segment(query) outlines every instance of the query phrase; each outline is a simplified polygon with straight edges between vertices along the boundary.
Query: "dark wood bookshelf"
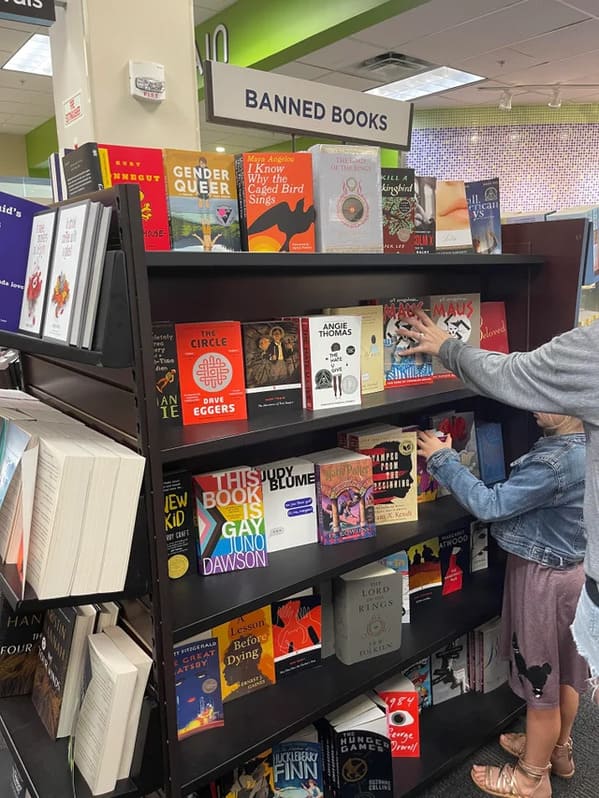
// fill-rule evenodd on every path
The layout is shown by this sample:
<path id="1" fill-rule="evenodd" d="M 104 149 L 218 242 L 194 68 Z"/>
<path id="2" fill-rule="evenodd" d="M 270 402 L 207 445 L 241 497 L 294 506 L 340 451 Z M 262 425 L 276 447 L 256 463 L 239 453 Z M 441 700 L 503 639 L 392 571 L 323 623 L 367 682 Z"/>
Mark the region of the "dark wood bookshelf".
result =
<path id="1" fill-rule="evenodd" d="M 102 352 L 53 342 L 32 336 L 0 330 L 0 346 L 34 354 L 91 365 L 107 365 L 116 367 L 128 365 L 131 363 L 104 363 L 104 357 Z"/>

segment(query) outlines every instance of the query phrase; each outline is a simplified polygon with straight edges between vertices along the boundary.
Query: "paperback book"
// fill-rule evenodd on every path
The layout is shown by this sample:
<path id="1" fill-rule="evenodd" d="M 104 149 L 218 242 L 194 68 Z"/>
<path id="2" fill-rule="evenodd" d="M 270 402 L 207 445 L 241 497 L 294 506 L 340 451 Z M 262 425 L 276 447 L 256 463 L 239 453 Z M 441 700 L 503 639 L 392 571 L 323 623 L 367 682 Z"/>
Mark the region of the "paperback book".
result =
<path id="1" fill-rule="evenodd" d="M 438 180 L 436 186 L 436 250 L 449 253 L 472 252 L 473 249 L 468 206 L 464 181 L 456 180 Z"/>
<path id="2" fill-rule="evenodd" d="M 431 426 L 439 432 L 450 435 L 453 449 L 458 453 L 460 462 L 470 470 L 473 475 L 479 478 L 479 470 L 477 452 L 476 433 L 474 413 L 470 411 L 457 412 L 451 411 L 447 413 L 436 415 L 431 418 Z M 439 485 L 438 496 L 448 495 L 448 491 Z"/>
<path id="3" fill-rule="evenodd" d="M 316 542 L 318 538 L 317 529 L 315 476 L 314 465 L 310 460 L 299 458 L 289 458 L 260 466 L 268 553 Z"/>
<path id="4" fill-rule="evenodd" d="M 414 182 L 415 196 L 414 225 L 414 246 L 416 254 L 427 254 L 435 252 L 436 244 L 436 178 L 428 176 L 415 176 Z"/>
<path id="5" fill-rule="evenodd" d="M 442 583 L 442 579 L 439 552 L 439 538 L 433 538 L 408 548 L 410 597 L 411 597 L 412 607 L 432 599 L 435 595 L 440 595 Z"/>
<path id="6" fill-rule="evenodd" d="M 393 775 L 390 739 L 374 732 L 350 730 L 339 732 L 335 735 L 334 748 L 335 773 L 334 780 L 338 785 L 338 798 L 357 798 L 366 794 L 376 798 L 390 798 L 393 794 Z"/>
<path id="7" fill-rule="evenodd" d="M 431 662 L 429 656 L 415 663 L 402 674 L 412 682 L 418 695 L 419 707 L 420 711 L 432 706 Z"/>
<path id="8" fill-rule="evenodd" d="M 453 338 L 478 348 L 480 344 L 480 294 L 450 294 L 448 295 L 434 295 L 429 298 L 430 316 L 434 323 L 442 330 Z M 433 357 L 432 363 L 434 379 L 441 379 L 455 378 L 454 374 L 446 368 L 438 357 Z"/>
<path id="9" fill-rule="evenodd" d="M 499 182 L 498 177 L 474 182 L 466 182 L 465 186 L 470 222 L 470 228 L 474 252 L 484 254 L 501 254 L 502 250 L 500 199 Z"/>
<path id="10" fill-rule="evenodd" d="M 354 307 L 334 308 L 326 308 L 322 310 L 325 315 L 346 316 L 359 316 L 361 320 L 361 339 L 360 360 L 361 394 L 366 395 L 384 390 L 383 330 L 383 308 L 379 305 L 363 305 Z"/>
<path id="11" fill-rule="evenodd" d="M 324 794 L 324 787 L 322 765 L 322 748 L 319 742 L 297 741 L 285 741 L 274 746 L 272 752 L 272 760 L 275 795 L 281 798 L 321 798 Z"/>
<path id="12" fill-rule="evenodd" d="M 480 348 L 485 350 L 498 352 L 506 354 L 510 351 L 509 346 L 505 303 L 501 301 L 488 301 L 480 303 L 481 323 Z"/>
<path id="13" fill-rule="evenodd" d="M 402 575 L 402 623 L 410 623 L 410 597 L 409 574 L 409 562 L 406 550 L 401 550 L 382 559 L 380 563 Z"/>
<path id="14" fill-rule="evenodd" d="M 475 649 L 480 658 L 480 662 L 476 662 L 476 670 L 480 675 L 480 682 L 476 688 L 486 694 L 496 689 L 507 681 L 509 676 L 509 661 L 501 656 L 501 618 L 497 617 L 474 630 L 475 642 Z"/>
<path id="15" fill-rule="evenodd" d="M 471 522 L 470 527 L 470 571 L 472 573 L 487 569 L 489 564 L 488 549 L 488 523 L 476 520 Z"/>
<path id="16" fill-rule="evenodd" d="M 413 169 L 405 168 L 382 168 L 382 199 L 384 252 L 392 254 L 410 254 L 415 252 L 414 228 L 415 224 L 415 189 L 414 184 L 415 174 Z"/>
<path id="17" fill-rule="evenodd" d="M 439 536 L 439 551 L 442 580 L 442 588 L 441 592 L 443 596 L 460 591 L 468 580 L 470 570 L 469 566 L 470 554 L 470 536 L 468 530 L 464 529 L 444 533 Z"/>
<path id="18" fill-rule="evenodd" d="M 0 697 L 26 695 L 32 692 L 34 675 L 38 660 L 38 650 L 41 636 L 43 619 L 43 612 L 19 614 L 14 612 L 4 597 L 0 597 Z"/>
<path id="19" fill-rule="evenodd" d="M 200 732 L 219 727 L 224 725 L 223 703 L 221 695 L 219 653 L 218 639 L 209 637 L 189 644 L 175 646 L 173 653 L 177 711 L 177 737 L 181 740 Z"/>
<path id="20" fill-rule="evenodd" d="M 406 334 L 411 328 L 411 318 L 420 310 L 428 313 L 429 309 L 427 298 L 421 297 L 408 297 L 406 298 L 392 298 L 376 301 L 383 306 L 385 387 L 390 388 L 405 385 L 422 384 L 432 382 L 433 376 L 431 356 L 419 353 L 412 355 L 403 355 L 399 353 L 408 351 L 418 344 Z"/>
<path id="21" fill-rule="evenodd" d="M 463 635 L 444 646 L 431 655 L 432 691 L 432 702 L 434 706 L 461 695 L 469 690 L 468 675 L 468 648 L 467 635 Z"/>
<path id="22" fill-rule="evenodd" d="M 193 575 L 197 574 L 194 514 L 194 500 L 190 474 L 184 470 L 174 473 L 165 473 L 163 480 L 164 516 L 169 578 L 178 579 L 188 575 Z"/>
<path id="23" fill-rule="evenodd" d="M 211 790 L 209 798 L 249 798 L 253 796 L 257 798 L 271 798 L 275 795 L 274 790 L 272 759 L 272 749 L 267 749 L 235 769 L 218 781 L 216 792 Z"/>
<path id="24" fill-rule="evenodd" d="M 488 486 L 505 480 L 506 476 L 505 461 L 501 422 L 490 422 L 476 421 L 475 425 L 479 468 L 481 480 Z"/>
<path id="25" fill-rule="evenodd" d="M 310 595 L 300 594 L 272 603 L 272 618 L 275 671 L 277 681 L 298 671 L 318 665 L 321 660 L 321 627 L 322 621 L 320 596 L 310 591 Z"/>
<path id="26" fill-rule="evenodd" d="M 54 237 L 54 232 L 57 215 L 57 209 L 52 209 L 37 213 L 32 220 L 31 236 L 24 280 L 24 293 L 22 299 L 19 327 L 19 331 L 37 336 L 41 333 L 50 266 Z"/>
<path id="27" fill-rule="evenodd" d="M 152 324 L 155 379 L 155 395 L 160 421 L 166 423 L 181 424 L 181 408 L 179 378 L 179 373 L 177 359 L 177 348 L 174 323 L 166 322 Z"/>

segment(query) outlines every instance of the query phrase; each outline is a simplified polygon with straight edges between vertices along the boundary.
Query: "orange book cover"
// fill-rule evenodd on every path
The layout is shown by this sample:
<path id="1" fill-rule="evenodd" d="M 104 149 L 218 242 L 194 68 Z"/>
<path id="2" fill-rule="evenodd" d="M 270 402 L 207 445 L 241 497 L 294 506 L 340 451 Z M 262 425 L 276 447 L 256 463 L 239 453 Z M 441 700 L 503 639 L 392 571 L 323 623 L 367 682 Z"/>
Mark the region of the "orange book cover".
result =
<path id="1" fill-rule="evenodd" d="M 243 247 L 248 251 L 273 252 L 315 252 L 315 213 L 313 200 L 312 157 L 310 153 L 295 153 L 244 153 L 236 158 L 236 163 Z"/>
<path id="2" fill-rule="evenodd" d="M 184 425 L 243 419 L 247 419 L 242 341 L 240 323 L 233 321 L 175 324 L 182 418 Z"/>
<path id="3" fill-rule="evenodd" d="M 140 192 L 140 200 L 145 250 L 167 250 L 171 249 L 166 193 L 166 185 L 162 150 L 154 148 L 98 144 L 98 152 L 105 189 L 120 183 L 138 183 Z"/>

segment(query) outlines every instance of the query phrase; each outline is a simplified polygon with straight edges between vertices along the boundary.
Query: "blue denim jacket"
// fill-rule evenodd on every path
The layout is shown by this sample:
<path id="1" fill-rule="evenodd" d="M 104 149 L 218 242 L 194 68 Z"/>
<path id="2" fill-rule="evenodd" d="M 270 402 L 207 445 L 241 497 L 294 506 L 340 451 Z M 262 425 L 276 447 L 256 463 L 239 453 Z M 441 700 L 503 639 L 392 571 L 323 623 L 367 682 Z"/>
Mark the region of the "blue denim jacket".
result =
<path id="1" fill-rule="evenodd" d="M 583 508 L 585 461 L 585 434 L 574 434 L 543 437 L 536 442 L 530 451 L 511 464 L 510 476 L 505 482 L 489 487 L 470 473 L 460 462 L 457 453 L 452 449 L 440 449 L 428 459 L 427 468 L 430 474 L 451 492 L 460 503 L 478 519 L 492 523 L 491 532 L 503 550 L 539 564 L 559 569 L 569 567 L 584 560 L 586 537 L 583 522 Z"/>

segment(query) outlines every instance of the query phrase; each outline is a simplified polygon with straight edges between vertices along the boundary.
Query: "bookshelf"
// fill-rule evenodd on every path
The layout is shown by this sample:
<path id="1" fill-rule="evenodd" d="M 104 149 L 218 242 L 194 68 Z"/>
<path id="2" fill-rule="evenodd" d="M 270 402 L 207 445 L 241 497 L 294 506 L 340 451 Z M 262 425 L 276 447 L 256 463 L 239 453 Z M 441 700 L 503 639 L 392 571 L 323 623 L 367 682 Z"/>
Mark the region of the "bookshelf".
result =
<path id="1" fill-rule="evenodd" d="M 136 772 L 114 795 L 145 795 L 161 785 L 168 798 L 178 798 L 340 704 L 499 612 L 502 574 L 497 569 L 475 575 L 469 588 L 415 613 L 413 622 L 403 627 L 404 640 L 400 652 L 348 667 L 329 657 L 317 671 L 300 673 L 280 684 L 226 705 L 225 727 L 176 743 L 176 707 L 171 650 L 174 642 L 302 588 L 374 560 L 407 544 L 464 524 L 468 515 L 450 498 L 423 507 L 419 523 L 383 528 L 374 539 L 325 549 L 313 545 L 274 554 L 269 569 L 170 583 L 163 527 L 162 470 L 186 467 L 198 472 L 242 463 L 253 465 L 334 445 L 338 427 L 382 418 L 398 424 L 451 405 L 498 415 L 504 424 L 507 458 L 522 452 L 531 438 L 527 417 L 478 397 L 456 380 L 366 396 L 363 405 L 336 412 L 304 413 L 290 424 L 254 421 L 171 429 L 160 425 L 155 403 L 151 321 L 248 320 L 314 312 L 325 306 L 355 305 L 359 299 L 427 293 L 480 292 L 485 300 L 505 299 L 512 348 L 526 350 L 538 339 L 537 327 L 543 319 L 543 336 L 558 333 L 574 325 L 577 290 L 571 290 L 584 222 L 576 221 L 544 224 L 542 253 L 532 237 L 513 243 L 516 254 L 499 256 L 269 255 L 256 254 L 144 253 L 137 187 L 122 185 L 91 196 L 114 207 L 112 246 L 123 253 L 127 291 L 126 337 L 122 337 L 123 359 L 80 353 L 23 336 L 9 345 L 21 347 L 25 385 L 30 393 L 145 455 L 147 464 L 131 563 L 131 595 L 146 594 L 153 615 L 153 673 L 148 693 L 151 710 Z M 511 719 L 521 706 L 506 690 L 488 696 L 470 695 L 433 709 L 423 719 L 423 757 L 419 762 L 399 765 L 396 796 L 407 795 L 454 763 Z M 51 744 L 28 699 L 0 699 L 0 725 L 34 797 L 55 798 L 59 778 L 69 776 L 64 746 Z M 567 268 L 559 269 L 550 251 L 552 235 L 560 252 L 567 248 Z M 547 298 L 544 292 L 546 263 L 556 280 Z M 30 594 L 21 608 L 33 609 L 47 606 Z M 85 602 L 107 597 L 85 596 Z M 9 343 L 0 332 L 0 346 Z M 0 578 L 10 584 L 10 573 Z"/>

